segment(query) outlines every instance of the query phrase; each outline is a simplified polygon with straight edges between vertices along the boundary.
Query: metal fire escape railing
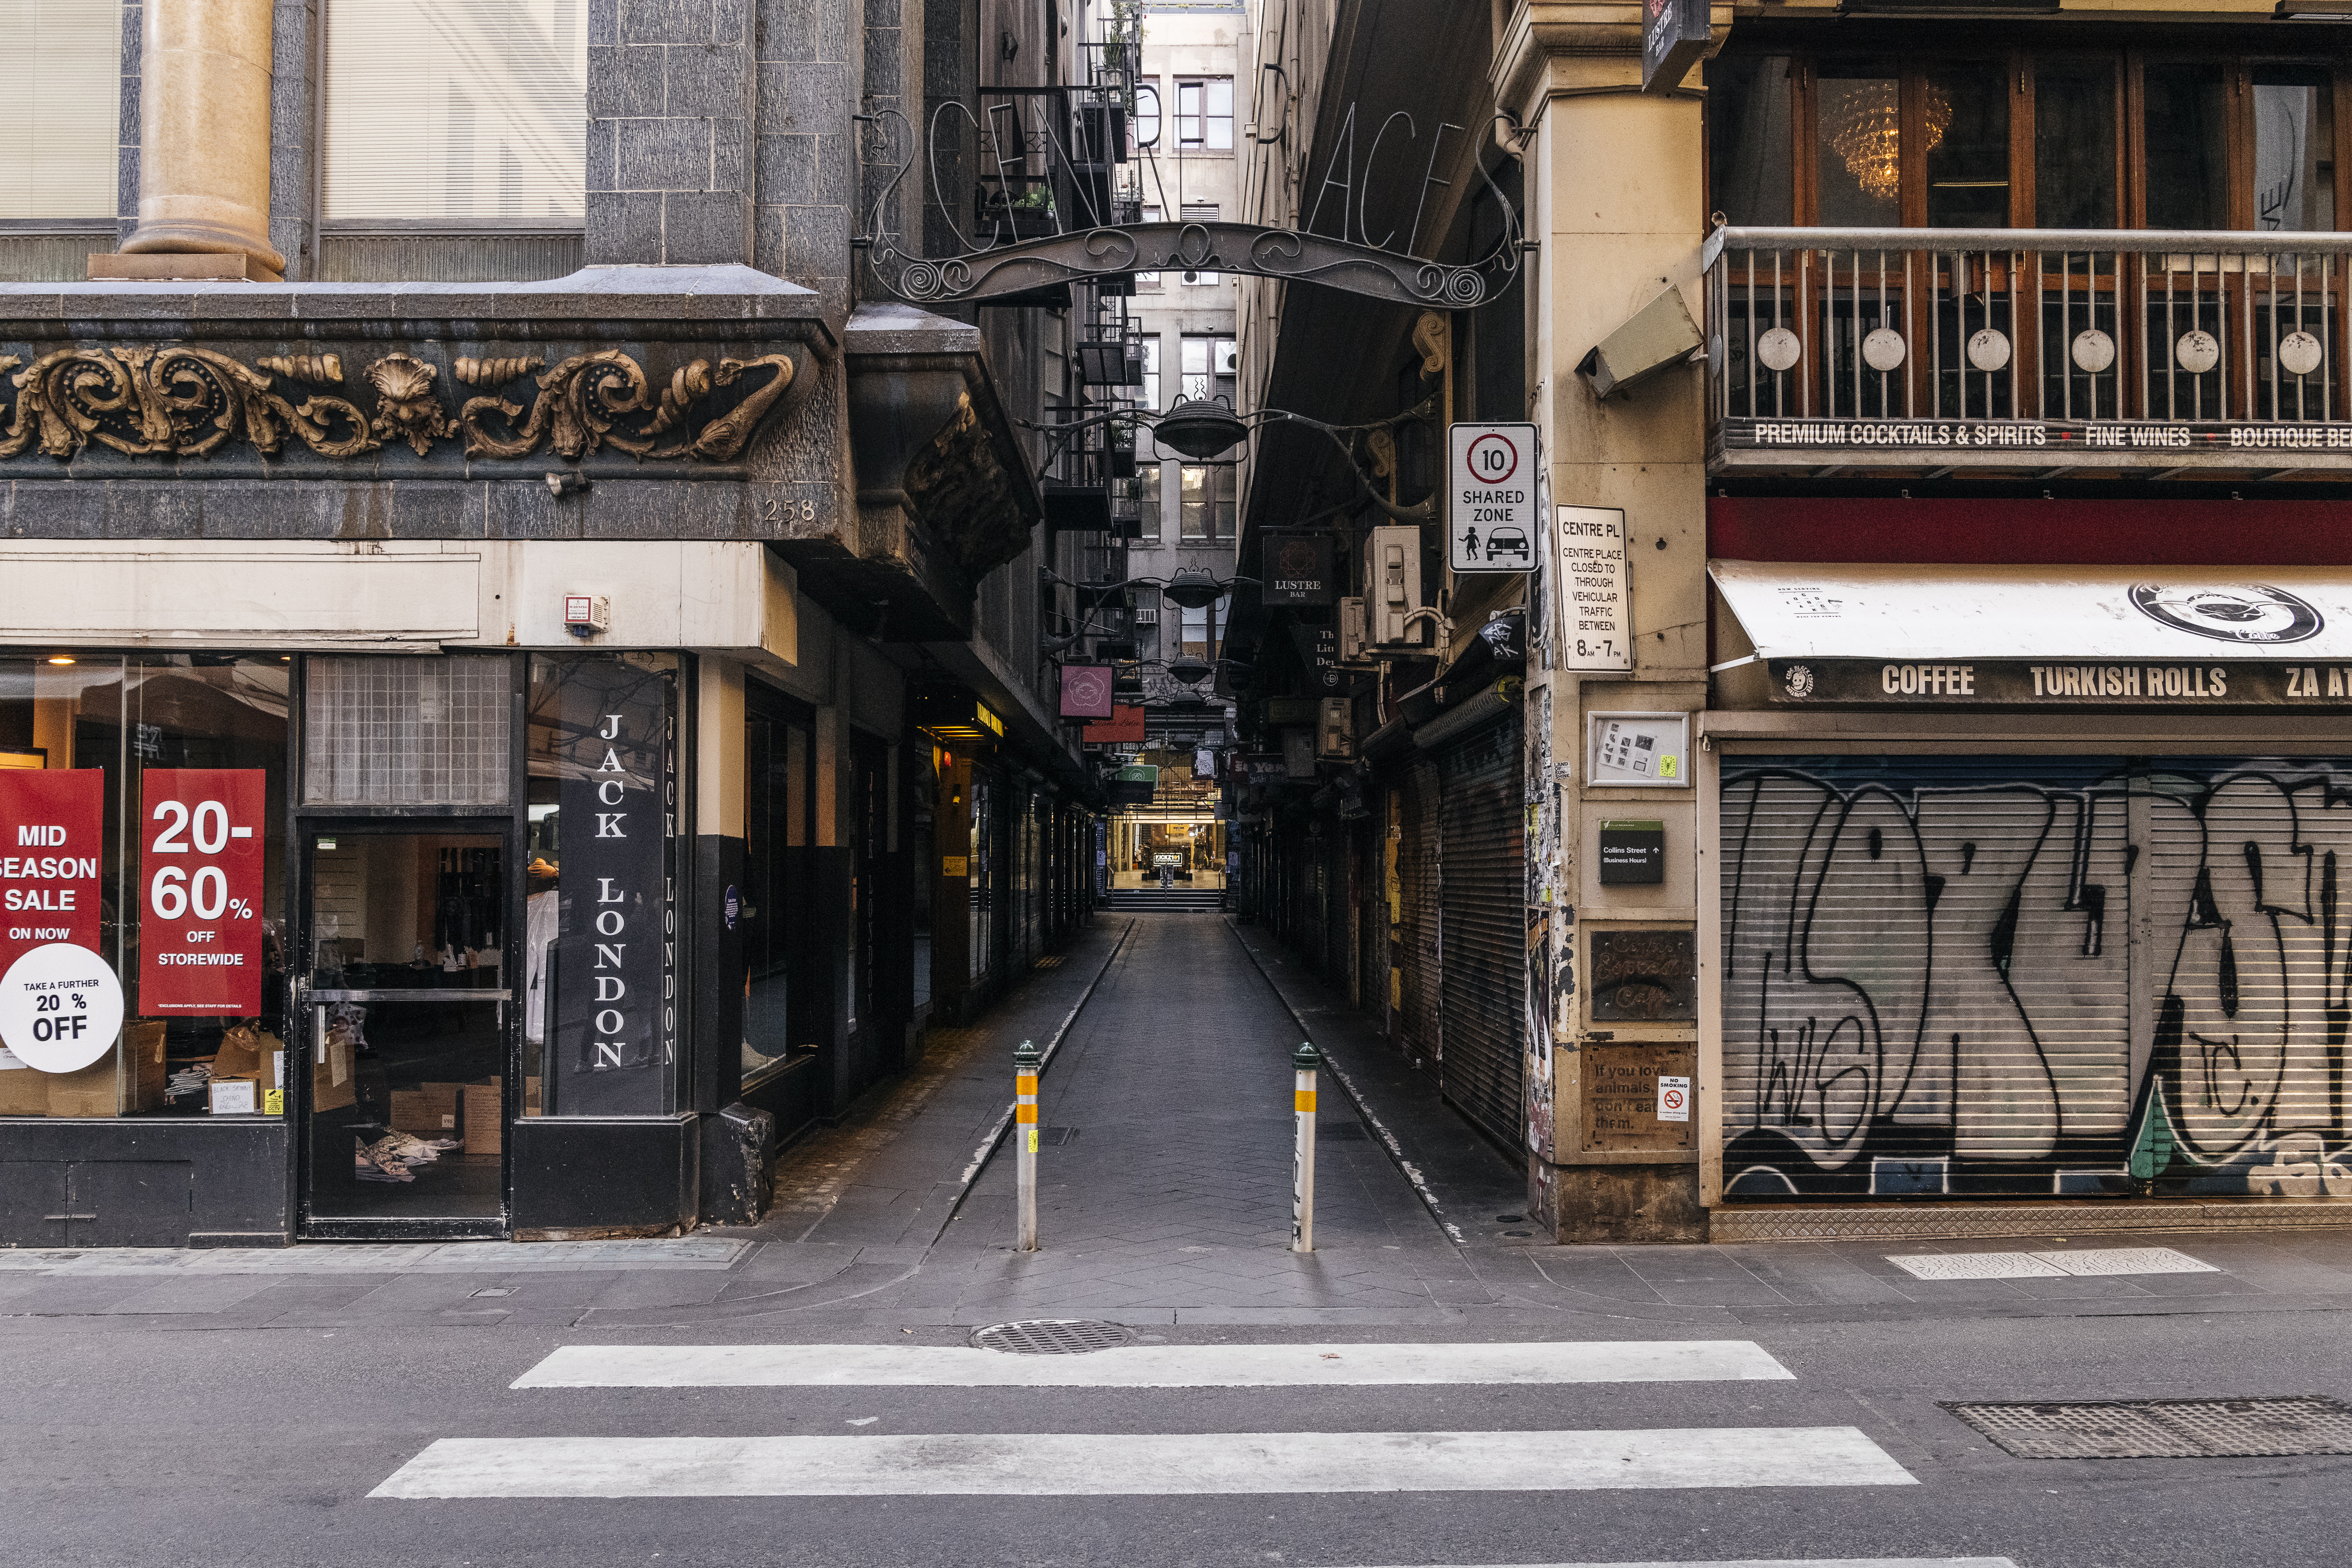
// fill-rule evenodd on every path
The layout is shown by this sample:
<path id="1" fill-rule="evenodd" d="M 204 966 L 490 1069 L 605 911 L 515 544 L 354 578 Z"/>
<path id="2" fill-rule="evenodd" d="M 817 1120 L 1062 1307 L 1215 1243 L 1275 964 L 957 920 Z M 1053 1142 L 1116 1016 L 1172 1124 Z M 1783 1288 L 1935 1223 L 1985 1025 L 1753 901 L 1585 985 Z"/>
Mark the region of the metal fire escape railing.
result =
<path id="1" fill-rule="evenodd" d="M 2342 420 L 2352 402 L 2345 291 L 2352 234 L 1919 229 L 1720 229 L 1702 252 L 1708 310 L 1709 406 L 1712 419 L 2135 421 L 2307 423 Z"/>

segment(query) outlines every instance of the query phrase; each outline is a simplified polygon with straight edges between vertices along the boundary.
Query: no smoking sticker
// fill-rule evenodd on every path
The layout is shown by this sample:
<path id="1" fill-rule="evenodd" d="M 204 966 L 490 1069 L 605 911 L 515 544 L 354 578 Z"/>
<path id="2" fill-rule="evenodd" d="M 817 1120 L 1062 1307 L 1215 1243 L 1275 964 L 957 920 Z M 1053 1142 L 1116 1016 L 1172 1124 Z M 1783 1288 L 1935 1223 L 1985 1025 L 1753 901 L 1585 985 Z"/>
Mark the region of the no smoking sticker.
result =
<path id="1" fill-rule="evenodd" d="M 1657 1119 L 1661 1121 L 1685 1122 L 1690 1120 L 1690 1093 L 1691 1081 L 1689 1077 L 1661 1075 L 1657 1081 Z"/>

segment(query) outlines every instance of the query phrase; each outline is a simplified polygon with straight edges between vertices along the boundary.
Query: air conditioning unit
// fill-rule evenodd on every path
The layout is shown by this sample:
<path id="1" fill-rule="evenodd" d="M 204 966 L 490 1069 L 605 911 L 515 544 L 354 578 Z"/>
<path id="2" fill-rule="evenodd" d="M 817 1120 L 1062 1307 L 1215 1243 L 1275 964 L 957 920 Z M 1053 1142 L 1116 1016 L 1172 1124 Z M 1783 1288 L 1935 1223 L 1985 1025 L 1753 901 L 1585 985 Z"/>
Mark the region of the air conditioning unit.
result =
<path id="1" fill-rule="evenodd" d="M 1135 624 L 1139 626 L 1156 626 L 1159 622 L 1159 611 L 1157 607 L 1145 608 L 1138 607 L 1132 612 Z"/>
<path id="2" fill-rule="evenodd" d="M 1417 622 L 1408 626 L 1407 616 L 1423 606 L 1421 566 L 1421 530 L 1416 527 L 1384 526 L 1372 528 L 1368 566 L 1371 641 L 1383 644 L 1420 644 L 1426 640 L 1427 628 Z"/>

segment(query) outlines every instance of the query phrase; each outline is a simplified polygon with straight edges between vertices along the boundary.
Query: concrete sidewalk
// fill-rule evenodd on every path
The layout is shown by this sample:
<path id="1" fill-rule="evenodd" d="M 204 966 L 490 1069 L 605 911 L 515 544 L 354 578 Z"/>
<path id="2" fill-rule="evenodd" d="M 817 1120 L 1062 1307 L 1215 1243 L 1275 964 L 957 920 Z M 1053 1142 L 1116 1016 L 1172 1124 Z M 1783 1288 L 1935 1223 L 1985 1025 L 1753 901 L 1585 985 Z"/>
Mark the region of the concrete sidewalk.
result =
<path id="1" fill-rule="evenodd" d="M 1253 929 L 1211 915 L 1160 915 L 1102 920 L 971 1029 L 934 1031 L 923 1062 L 779 1161 L 776 1207 L 761 1225 L 666 1240 L 389 1247 L 320 1243 L 277 1250 L 55 1249 L 0 1252 L 0 1334 L 231 1329 L 512 1328 L 765 1338 L 898 1331 L 930 1335 L 1021 1316 L 1098 1317 L 1141 1324 L 1412 1325 L 1471 1334 L 1723 1333 L 1771 1324 L 2352 1310 L 2352 1236 L 2336 1229 L 1983 1240 L 1556 1248 L 1519 1236 L 1520 1177 L 1360 1015 Z M 1055 1048 L 1044 1076 L 1039 1253 L 1013 1252 L 1012 1163 L 1000 1152 L 1013 1094 L 1013 1049 L 1024 1039 Z M 1332 1061 L 1319 1112 L 1317 1252 L 1290 1253 L 1290 1054 L 1303 1030 Z M 2179 1252 L 2187 1260 L 2143 1268 L 2117 1242 Z M 1891 1259 L 1925 1252 L 1968 1262 L 1906 1266 Z M 2065 1254 L 2063 1271 L 2029 1256 Z"/>

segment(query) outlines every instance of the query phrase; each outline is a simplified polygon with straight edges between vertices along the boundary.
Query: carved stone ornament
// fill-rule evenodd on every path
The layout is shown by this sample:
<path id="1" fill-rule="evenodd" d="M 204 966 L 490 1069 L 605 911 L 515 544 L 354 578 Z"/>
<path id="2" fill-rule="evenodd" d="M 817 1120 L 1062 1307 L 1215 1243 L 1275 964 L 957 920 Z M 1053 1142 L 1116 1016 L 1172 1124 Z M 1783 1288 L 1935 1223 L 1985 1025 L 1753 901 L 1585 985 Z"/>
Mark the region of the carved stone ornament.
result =
<path id="1" fill-rule="evenodd" d="M 253 369 L 212 350 L 179 346 L 69 348 L 45 354 L 19 371 L 22 356 L 0 355 L 0 371 L 17 392 L 0 442 L 0 460 L 32 451 L 68 460 L 93 443 L 131 456 L 203 457 L 240 436 L 266 455 L 278 455 L 289 435 L 320 456 L 347 459 L 402 440 L 425 456 L 438 441 L 463 436 L 467 456 L 522 457 L 546 442 L 562 458 L 576 460 L 608 445 L 640 458 L 729 462 L 740 454 L 793 382 L 794 364 L 786 353 L 711 363 L 698 358 L 675 371 L 656 393 L 639 362 L 616 349 L 572 357 L 531 379 L 539 391 L 528 412 L 496 392 L 467 400 L 452 419 L 439 398 L 439 368 L 401 350 L 379 357 L 359 375 L 377 398 L 373 415 L 345 397 L 302 392 L 299 402 L 273 389 L 279 382 L 341 382 L 343 368 L 337 355 L 263 356 Z M 522 379 L 545 361 L 517 356 L 457 361 L 458 381 L 494 389 Z M 762 369 L 770 373 L 731 409 L 698 423 L 695 407 L 716 392 Z"/>
<path id="2" fill-rule="evenodd" d="M 64 349 L 44 355 L 9 379 L 18 393 L 5 438 L 0 438 L 0 458 L 16 457 L 37 444 L 47 455 L 68 459 L 92 441 L 130 456 L 209 455 L 239 434 L 263 453 L 276 455 L 289 432 L 315 453 L 341 459 L 378 447 L 364 413 L 339 396 L 310 396 L 298 405 L 270 391 L 273 378 L 210 350 L 178 348 Z M 0 373 L 16 369 L 20 357 L 0 355 Z"/>

